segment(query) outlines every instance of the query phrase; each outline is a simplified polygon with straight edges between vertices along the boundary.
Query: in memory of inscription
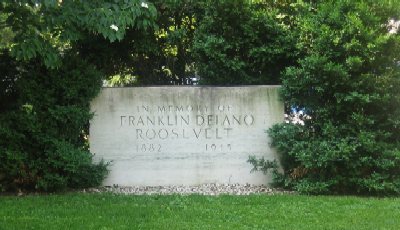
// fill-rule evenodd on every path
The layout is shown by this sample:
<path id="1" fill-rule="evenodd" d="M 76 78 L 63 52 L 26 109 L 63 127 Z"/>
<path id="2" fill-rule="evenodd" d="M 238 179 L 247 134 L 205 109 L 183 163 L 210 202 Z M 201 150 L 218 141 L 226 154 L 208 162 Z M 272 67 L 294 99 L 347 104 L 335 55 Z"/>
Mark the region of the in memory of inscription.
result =
<path id="1" fill-rule="evenodd" d="M 263 156 L 268 159 L 275 159 L 275 154 L 268 144 L 268 137 L 265 132 L 272 124 L 283 121 L 283 106 L 278 98 L 277 87 L 258 87 L 179 87 L 119 88 L 106 88 L 92 104 L 92 110 L 95 114 L 90 129 L 90 142 L 91 150 L 98 159 L 112 160 L 110 174 L 104 185 L 195 185 L 205 183 L 239 183 L 264 184 L 269 180 L 264 174 L 250 174 L 251 166 L 246 162 L 249 155 Z"/>

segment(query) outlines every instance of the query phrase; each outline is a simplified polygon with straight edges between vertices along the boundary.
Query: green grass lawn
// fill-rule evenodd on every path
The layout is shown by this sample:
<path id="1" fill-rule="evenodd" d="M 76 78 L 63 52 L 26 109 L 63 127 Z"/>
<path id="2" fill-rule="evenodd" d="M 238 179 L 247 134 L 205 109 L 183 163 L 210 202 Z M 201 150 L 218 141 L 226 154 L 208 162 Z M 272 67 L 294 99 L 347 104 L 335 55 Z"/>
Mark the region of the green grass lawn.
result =
<path id="1" fill-rule="evenodd" d="M 262 195 L 240 196 L 199 196 L 195 195 L 187 196 L 172 195 L 168 196 L 133 196 L 105 194 L 77 194 L 14 197 L 6 196 L 0 197 L 0 229 L 162 229 L 303 229 L 400 229 L 400 198 L 381 198 L 339 197 L 287 195 L 278 195 L 270 196 Z"/>

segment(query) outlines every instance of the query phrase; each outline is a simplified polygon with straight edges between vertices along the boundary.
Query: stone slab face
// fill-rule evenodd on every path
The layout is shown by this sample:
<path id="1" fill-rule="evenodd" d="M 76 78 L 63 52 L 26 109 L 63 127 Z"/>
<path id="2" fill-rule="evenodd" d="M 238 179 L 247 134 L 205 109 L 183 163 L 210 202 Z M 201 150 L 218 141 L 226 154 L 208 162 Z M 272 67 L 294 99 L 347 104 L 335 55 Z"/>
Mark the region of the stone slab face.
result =
<path id="1" fill-rule="evenodd" d="M 242 87 L 145 87 L 123 88 L 103 88 L 99 96 L 92 101 L 91 108 L 95 115 L 90 125 L 90 151 L 95 154 L 95 160 L 103 159 L 111 162 L 109 175 L 103 185 L 136 186 L 195 185 L 207 183 L 232 183 L 261 185 L 271 182 L 271 177 L 260 172 L 250 173 L 252 165 L 247 162 L 249 156 L 254 155 L 272 160 L 276 158 L 275 152 L 270 146 L 270 141 L 266 132 L 273 124 L 283 122 L 284 112 L 283 104 L 278 97 L 279 86 L 246 86 Z"/>

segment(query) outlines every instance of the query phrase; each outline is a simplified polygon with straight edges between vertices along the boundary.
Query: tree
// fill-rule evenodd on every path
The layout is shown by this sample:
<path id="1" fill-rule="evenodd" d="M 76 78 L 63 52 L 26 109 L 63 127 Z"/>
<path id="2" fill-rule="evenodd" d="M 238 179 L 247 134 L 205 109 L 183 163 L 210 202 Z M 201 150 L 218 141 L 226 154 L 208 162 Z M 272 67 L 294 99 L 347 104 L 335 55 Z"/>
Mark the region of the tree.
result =
<path id="1" fill-rule="evenodd" d="M 294 63 L 296 55 L 294 47 L 294 38 L 290 32 L 289 27 L 284 25 L 279 19 L 280 13 L 279 8 L 275 8 L 268 5 L 252 3 L 248 1 L 238 0 L 231 1 L 208 1 L 206 5 L 205 15 L 196 31 L 194 45 L 196 65 L 203 84 L 229 85 L 246 84 L 278 84 L 280 81 L 280 73 L 285 67 Z"/>
<path id="2" fill-rule="evenodd" d="M 120 42 L 115 43 L 113 47 L 109 47 L 111 53 L 113 54 L 111 60 L 117 60 L 118 63 L 125 63 L 125 66 L 120 71 L 124 72 L 132 79 L 136 80 L 127 84 L 147 85 L 158 84 L 187 84 L 187 77 L 194 74 L 194 61 L 192 55 L 192 47 L 194 32 L 197 28 L 197 24 L 201 20 L 203 12 L 202 7 L 205 1 L 181 0 L 171 0 L 167 1 L 153 1 L 158 13 L 155 24 L 158 25 L 145 31 L 138 31 L 134 29 L 128 30 L 124 39 Z M 104 46 L 91 43 L 90 40 L 82 46 L 88 49 L 95 48 L 98 54 L 98 47 L 102 48 Z M 121 83 L 124 78 L 117 77 Z M 136 76 L 132 78 L 130 76 Z"/>

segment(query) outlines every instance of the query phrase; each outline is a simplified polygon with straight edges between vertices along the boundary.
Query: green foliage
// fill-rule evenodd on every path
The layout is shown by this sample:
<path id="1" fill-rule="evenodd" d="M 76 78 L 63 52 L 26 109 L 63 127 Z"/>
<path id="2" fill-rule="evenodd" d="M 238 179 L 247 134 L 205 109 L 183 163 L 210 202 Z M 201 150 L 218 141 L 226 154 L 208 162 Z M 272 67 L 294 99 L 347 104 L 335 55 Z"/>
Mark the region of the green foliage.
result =
<path id="1" fill-rule="evenodd" d="M 41 2 L 27 0 L 18 2 L 12 1 L 4 1 L 0 6 L 0 10 L 8 14 L 7 22 L 15 34 L 14 43 L 11 48 L 12 54 L 18 60 L 29 60 L 33 58 L 39 57 L 48 68 L 55 68 L 61 66 L 61 57 L 65 50 L 72 48 L 71 43 L 86 38 L 88 36 L 101 35 L 105 40 L 113 42 L 122 39 L 125 35 L 128 28 L 134 28 L 138 30 L 145 30 L 154 26 L 154 19 L 156 16 L 156 10 L 152 4 L 148 3 L 146 8 L 141 5 L 142 1 L 137 0 L 133 1 L 109 1 L 105 0 L 101 1 L 59 1 L 51 0 Z"/>
<path id="2" fill-rule="evenodd" d="M 289 107 L 303 109 L 310 119 L 304 119 L 304 125 L 294 124 L 278 124 L 269 131 L 273 144 L 281 154 L 284 173 L 280 178 L 279 184 L 304 193 L 313 193 L 400 194 L 400 82 L 400 34 L 388 34 L 387 24 L 390 18 L 399 18 L 400 14 L 398 7 L 378 1 L 354 1 L 342 0 L 319 3 L 316 9 L 303 17 L 298 24 L 299 35 L 297 47 L 306 54 L 300 59 L 297 67 L 288 67 L 283 75 L 283 85 L 282 94 Z"/>
<path id="3" fill-rule="evenodd" d="M 101 161 L 97 163 L 92 163 L 92 155 L 89 151 L 87 141 L 89 120 L 92 116 L 89 109 L 89 104 L 99 91 L 106 73 L 117 70 L 119 66 L 112 66 L 107 69 L 100 65 L 108 60 L 101 56 L 96 60 L 89 58 L 92 50 L 86 51 L 82 46 L 83 41 L 95 43 L 96 39 L 101 38 L 105 46 L 121 41 L 129 30 L 141 31 L 154 30 L 155 26 L 154 21 L 157 14 L 153 4 L 140 1 L 32 1 L 3 1 L 0 5 L 0 15 L 1 31 L 12 30 L 11 36 L 1 40 L 0 61 L 0 170 L 0 190 L 16 190 L 20 189 L 53 191 L 68 188 L 75 188 L 99 185 L 107 172 L 107 163 Z"/>
<path id="4" fill-rule="evenodd" d="M 10 28 L 6 26 L 6 22 L 5 22 L 8 17 L 8 15 L 4 13 L 0 12 L 0 35 L 1 33 L 0 40 L 0 49 L 3 49 L 10 46 L 10 42 L 11 42 L 14 36 L 14 34 Z"/>
<path id="5" fill-rule="evenodd" d="M 89 111 L 89 101 L 97 94 L 105 76 L 121 76 L 110 80 L 115 85 L 180 83 L 197 70 L 204 84 L 283 84 L 282 95 L 290 108 L 304 109 L 304 125 L 292 124 L 278 124 L 269 131 L 273 144 L 281 155 L 283 174 L 278 170 L 276 162 L 249 158 L 257 170 L 272 170 L 277 184 L 306 193 L 353 193 L 400 194 L 400 72 L 400 34 L 389 34 L 387 26 L 389 19 L 400 19 L 399 6 L 390 0 L 368 1 L 250 1 L 238 0 L 208 1 L 176 0 L 145 2 L 137 0 L 131 1 L 59 1 L 9 0 L 0 3 L 0 118 L 0 189 L 30 189 L 55 190 L 70 187 L 79 187 L 99 184 L 106 172 L 106 163 L 92 164 L 92 156 L 87 148 L 88 121 L 92 116 Z"/>
<path id="6" fill-rule="evenodd" d="M 0 163 L 0 187 L 5 190 L 26 189 L 34 189 L 50 191 L 59 189 L 92 186 L 99 185 L 107 172 L 105 163 L 101 162 L 97 164 L 92 164 L 92 155 L 86 147 L 87 125 L 92 115 L 89 110 L 89 102 L 98 92 L 102 83 L 102 74 L 97 71 L 90 65 L 75 58 L 67 58 L 68 62 L 57 70 L 48 70 L 42 66 L 31 63 L 15 63 L 11 57 L 5 54 L 0 58 L 2 66 L 11 72 L 13 77 L 18 77 L 13 84 L 1 89 L 6 95 L 0 98 L 0 103 L 8 105 L 0 116 Z M 13 99 L 12 103 L 8 102 L 9 98 Z"/>
<path id="7" fill-rule="evenodd" d="M 198 24 L 202 17 L 204 0 L 200 1 L 188 0 L 159 0 L 154 2 L 159 13 L 157 20 L 158 29 L 152 35 L 151 39 L 152 43 L 147 45 L 153 49 L 145 56 L 152 57 L 141 61 L 146 64 L 139 70 L 139 76 L 138 80 L 140 84 L 186 84 L 185 79 L 189 76 L 194 76 L 194 61 L 192 53 L 193 40 L 194 34 Z"/>
<path id="8" fill-rule="evenodd" d="M 111 77 L 107 80 L 107 86 L 114 87 L 118 87 L 131 86 L 137 84 L 137 77 L 129 74 L 127 75 L 122 75 L 118 74 Z"/>
<path id="9" fill-rule="evenodd" d="M 289 28 L 280 23 L 278 19 L 280 14 L 278 8 L 272 8 L 262 5 L 253 4 L 248 1 L 238 0 L 232 1 L 225 0 L 223 1 L 208 1 L 204 17 L 196 31 L 194 43 L 194 49 L 196 56 L 196 63 L 201 79 L 201 84 L 231 85 L 232 84 L 276 84 L 280 82 L 280 72 L 287 66 L 293 63 L 295 57 L 293 36 L 289 32 Z"/>
<path id="10" fill-rule="evenodd" d="M 107 70 L 110 76 L 114 76 L 119 74 L 135 76 L 135 81 L 128 82 L 124 85 L 185 84 L 184 78 L 194 75 L 194 61 L 192 55 L 192 47 L 194 32 L 196 30 L 198 22 L 202 16 L 202 7 L 203 1 L 183 0 L 160 1 L 152 1 L 158 13 L 154 23 L 157 25 L 144 31 L 136 28 L 131 28 L 127 30 L 126 35 L 122 41 L 115 42 L 111 46 L 105 44 L 108 42 L 101 38 L 97 38 L 94 43 L 92 38 L 86 41 L 82 41 L 82 49 L 85 53 L 93 54 L 90 58 L 98 62 L 99 59 L 103 62 L 98 65 Z M 106 69 L 110 66 L 117 66 L 117 72 L 113 72 L 115 68 L 110 71 Z M 117 80 L 115 77 L 111 81 Z M 121 77 L 120 80 L 124 81 Z"/>

